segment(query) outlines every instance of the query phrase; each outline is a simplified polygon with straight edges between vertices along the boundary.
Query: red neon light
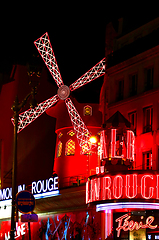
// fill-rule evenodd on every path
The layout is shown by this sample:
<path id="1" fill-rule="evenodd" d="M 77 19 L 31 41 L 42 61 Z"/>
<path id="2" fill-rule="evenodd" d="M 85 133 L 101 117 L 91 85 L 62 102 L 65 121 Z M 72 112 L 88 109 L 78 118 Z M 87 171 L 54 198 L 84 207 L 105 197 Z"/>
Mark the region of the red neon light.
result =
<path id="1" fill-rule="evenodd" d="M 111 157 L 114 158 L 119 156 L 116 156 L 116 129 L 111 129 Z"/>
<path id="2" fill-rule="evenodd" d="M 86 203 L 90 203 L 90 202 L 106 200 L 129 199 L 141 199 L 145 200 L 149 199 L 158 200 L 159 198 L 159 177 L 156 173 L 152 173 L 151 175 L 138 172 L 136 173 L 129 174 L 107 175 L 107 174 L 103 176 L 98 175 L 98 176 L 91 179 L 91 180 L 87 181 L 86 196 Z"/>
<path id="3" fill-rule="evenodd" d="M 104 177 L 103 180 L 103 192 L 102 196 L 103 194 L 103 199 L 101 200 L 110 199 L 111 199 L 111 188 L 110 190 L 111 184 L 111 179 L 108 175 L 107 177 Z"/>
<path id="4" fill-rule="evenodd" d="M 123 190 L 122 191 L 123 187 L 123 179 L 121 175 L 116 175 L 118 176 L 115 176 L 113 183 L 113 194 L 116 199 L 117 199 L 121 198 L 123 193 L 122 194 Z"/>
<path id="5" fill-rule="evenodd" d="M 134 132 L 130 130 L 128 130 L 127 133 L 127 159 L 129 159 L 133 161 L 134 161 L 134 152 L 135 138 Z"/>
<path id="6" fill-rule="evenodd" d="M 133 174 L 131 178 L 130 175 L 126 175 L 126 187 L 125 185 L 126 193 L 126 197 L 132 199 L 130 198 L 135 198 L 137 195 L 137 174 Z M 130 197 L 130 193 L 131 191 L 131 195 Z M 132 177 L 132 182 L 131 180 Z"/>
<path id="7" fill-rule="evenodd" d="M 150 180 L 153 180 L 153 176 L 151 175 L 144 175 L 141 179 L 141 196 L 142 194 L 143 198 L 148 199 L 152 198 L 154 190 L 154 187 L 149 187 L 149 193 L 147 197 L 146 195 L 146 190 L 147 186 L 146 181 L 147 183 L 152 181 Z M 147 178 L 147 182 L 146 180 Z"/>
<path id="8" fill-rule="evenodd" d="M 106 210 L 105 215 L 105 239 L 109 236 L 111 235 L 113 227 L 113 218 L 112 213 L 113 215 L 112 210 Z"/>
<path id="9" fill-rule="evenodd" d="M 139 224 L 137 221 L 130 220 L 132 221 L 127 221 L 132 217 L 128 215 L 130 214 L 126 214 L 116 219 L 115 221 L 118 222 L 118 227 L 116 229 L 117 233 L 117 237 L 121 236 L 120 235 L 121 230 L 127 231 L 130 230 L 130 231 L 142 229 L 148 228 L 153 229 L 155 229 L 159 226 L 157 225 L 153 225 L 155 226 L 150 225 L 154 222 L 154 218 L 153 216 L 149 216 L 146 220 L 146 224 L 145 224 L 141 221 L 140 220 Z M 144 218 L 145 217 L 141 216 L 141 220 Z"/>
<path id="10" fill-rule="evenodd" d="M 105 131 L 103 131 L 105 130 L 101 131 L 100 140 L 100 160 L 107 158 L 108 158 L 107 152 L 106 145 L 107 140 L 104 138 L 108 137 L 105 135 Z"/>
<path id="11" fill-rule="evenodd" d="M 159 199 L 159 175 L 156 175 L 157 180 L 156 189 L 156 199 Z"/>
<path id="12" fill-rule="evenodd" d="M 124 141 L 121 141 L 118 143 L 119 147 L 118 145 L 119 150 L 121 147 L 121 155 L 117 155 L 117 144 L 116 135 L 117 129 L 111 129 L 111 158 L 121 158 L 126 157 L 124 158 L 129 159 L 133 161 L 134 161 L 134 153 L 135 137 L 134 132 L 130 130 L 127 130 L 127 147 L 126 145 L 127 150 L 125 153 L 125 146 Z M 102 134 L 101 141 L 103 141 L 102 146 L 106 148 L 106 143 L 104 141 L 105 139 L 103 135 Z"/>

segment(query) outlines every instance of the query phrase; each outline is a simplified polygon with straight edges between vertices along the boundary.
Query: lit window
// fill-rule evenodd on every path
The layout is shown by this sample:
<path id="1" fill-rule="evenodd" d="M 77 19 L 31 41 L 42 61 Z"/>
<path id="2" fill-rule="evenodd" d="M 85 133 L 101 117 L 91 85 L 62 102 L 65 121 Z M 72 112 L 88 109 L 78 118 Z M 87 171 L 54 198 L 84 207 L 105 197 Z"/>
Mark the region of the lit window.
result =
<path id="1" fill-rule="evenodd" d="M 68 140 L 66 144 L 65 155 L 68 156 L 76 154 L 75 153 L 75 142 L 71 140 Z"/>
<path id="2" fill-rule="evenodd" d="M 143 168 L 144 170 L 151 169 L 152 169 L 152 151 L 147 152 L 143 153 Z"/>
<path id="3" fill-rule="evenodd" d="M 136 135 L 137 118 L 137 112 L 135 111 L 136 112 L 132 112 L 128 114 L 129 120 L 133 126 L 134 128 L 134 130 L 133 130 Z"/>
<path id="4" fill-rule="evenodd" d="M 143 111 L 144 116 L 143 131 L 144 133 L 152 131 L 152 126 L 153 114 L 153 110 L 152 106 L 150 107 L 144 108 Z"/>
<path id="5" fill-rule="evenodd" d="M 92 116 L 92 107 L 88 105 L 86 106 L 84 106 L 83 113 L 84 116 Z"/>
<path id="6" fill-rule="evenodd" d="M 60 132 L 58 136 L 58 138 L 60 138 L 64 135 Z"/>
<path id="7" fill-rule="evenodd" d="M 75 135 L 75 132 L 72 130 L 70 130 L 67 134 L 71 136 L 71 137 Z"/>
<path id="8" fill-rule="evenodd" d="M 60 157 L 62 154 L 62 142 L 60 140 L 57 146 L 57 157 Z"/>
<path id="9" fill-rule="evenodd" d="M 88 147 L 89 149 L 90 145 L 89 143 L 84 143 L 86 144 L 83 144 L 81 148 L 82 148 L 82 153 L 85 155 L 91 155 L 91 151 L 89 151 Z"/>

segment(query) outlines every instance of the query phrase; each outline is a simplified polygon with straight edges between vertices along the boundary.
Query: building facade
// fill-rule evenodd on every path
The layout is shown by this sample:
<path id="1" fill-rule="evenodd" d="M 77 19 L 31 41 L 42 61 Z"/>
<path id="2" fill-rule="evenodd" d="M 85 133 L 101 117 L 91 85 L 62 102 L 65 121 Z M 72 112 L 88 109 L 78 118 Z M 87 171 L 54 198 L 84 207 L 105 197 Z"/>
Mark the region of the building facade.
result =
<path id="1" fill-rule="evenodd" d="M 62 100 L 56 105 L 48 110 L 46 117 L 52 120 L 56 118 L 56 145 L 52 146 L 55 151 L 53 168 L 49 169 L 52 173 L 41 175 L 40 180 L 33 175 L 28 181 L 27 186 L 23 186 L 23 176 L 19 179 L 20 190 L 26 188 L 32 192 L 36 200 L 36 205 L 34 211 L 38 216 L 38 222 L 31 222 L 31 235 L 33 239 L 123 239 L 127 240 L 144 239 L 159 239 L 159 224 L 158 220 L 159 212 L 159 133 L 159 125 L 158 121 L 159 107 L 158 99 L 159 89 L 159 72 L 158 68 L 159 62 L 159 17 L 149 22 L 129 30 L 124 28 L 124 20 L 120 18 L 118 32 L 112 23 L 108 24 L 106 30 L 106 71 L 100 97 L 100 104 L 82 104 L 72 99 L 81 116 L 92 135 L 96 137 L 97 142 L 91 152 L 82 155 L 66 109 Z M 4 185 L 1 191 L 0 211 L 1 215 L 0 224 L 0 238 L 9 240 L 10 222 L 10 206 L 11 191 L 10 186 Z M 20 217 L 16 229 L 16 239 L 29 239 L 28 222 L 21 222 Z M 48 138 L 43 136 L 46 145 L 44 151 L 49 152 L 47 148 Z M 22 137 L 22 142 L 26 139 L 26 135 Z M 35 135 L 38 134 L 39 123 Z"/>
<path id="2" fill-rule="evenodd" d="M 135 136 L 134 153 L 134 159 L 128 169 L 121 170 L 118 165 L 127 165 L 124 157 L 123 150 L 125 135 L 121 138 L 116 134 L 115 142 L 116 152 L 116 162 L 113 163 L 112 155 L 107 157 L 113 166 L 113 172 L 108 165 L 106 160 L 105 167 L 109 172 L 105 175 L 111 183 L 104 183 L 109 194 L 113 194 L 106 196 L 105 206 L 102 202 L 98 205 L 97 209 L 107 212 L 107 218 L 113 218 L 111 225 L 111 230 L 106 234 L 116 239 L 157 239 L 159 238 L 157 217 L 158 219 L 158 198 L 150 193 L 156 194 L 157 183 L 153 186 L 155 179 L 158 175 L 158 148 L 159 144 L 158 139 L 158 95 L 159 91 L 158 70 L 159 59 L 157 37 L 158 33 L 159 19 L 157 18 L 129 32 L 129 30 L 123 34 L 121 30 L 124 26 L 123 19 L 119 20 L 120 31 L 115 36 L 112 24 L 108 25 L 107 32 L 110 33 L 108 37 L 113 36 L 113 45 L 107 55 L 108 44 L 106 50 L 107 68 L 103 88 L 101 92 L 101 109 L 103 113 L 103 126 L 106 132 L 109 127 L 110 118 L 115 115 L 118 110 L 124 117 L 130 121 L 133 126 L 132 130 Z M 150 218 L 153 219 L 154 226 L 147 226 L 146 224 Z M 119 124 L 114 127 L 112 122 L 113 131 L 119 131 L 120 127 Z M 111 154 L 114 145 L 111 139 Z M 146 185 L 146 181 L 153 184 L 151 186 Z M 140 174 L 142 179 L 136 180 Z M 156 206 L 148 206 L 153 202 Z M 109 223 L 106 229 L 110 229 Z M 120 159 L 124 161 L 119 163 Z M 107 39 L 106 43 L 110 43 Z"/>

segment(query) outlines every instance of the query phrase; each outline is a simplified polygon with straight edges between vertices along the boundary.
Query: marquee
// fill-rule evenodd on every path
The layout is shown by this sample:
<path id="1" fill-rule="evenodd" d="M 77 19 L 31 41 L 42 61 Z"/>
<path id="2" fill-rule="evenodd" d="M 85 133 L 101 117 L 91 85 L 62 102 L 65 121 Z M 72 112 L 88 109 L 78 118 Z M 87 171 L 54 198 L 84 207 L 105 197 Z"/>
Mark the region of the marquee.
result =
<path id="1" fill-rule="evenodd" d="M 93 202 L 102 201 L 114 202 L 114 200 L 119 200 L 130 201 L 131 199 L 147 201 L 145 200 L 153 200 L 158 201 L 159 199 L 159 172 L 157 172 L 157 173 L 153 171 L 149 172 L 139 171 L 129 171 L 130 173 L 126 172 L 115 174 L 117 175 L 107 174 L 101 174 L 90 177 L 90 178 L 86 183 L 86 204 Z"/>

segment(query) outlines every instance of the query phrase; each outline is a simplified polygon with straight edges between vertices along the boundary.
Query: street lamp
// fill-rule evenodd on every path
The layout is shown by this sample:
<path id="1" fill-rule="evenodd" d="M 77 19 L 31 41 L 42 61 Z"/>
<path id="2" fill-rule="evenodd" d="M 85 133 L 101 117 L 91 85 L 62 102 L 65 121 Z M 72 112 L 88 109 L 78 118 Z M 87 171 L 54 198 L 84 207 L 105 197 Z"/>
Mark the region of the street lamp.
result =
<path id="1" fill-rule="evenodd" d="M 16 224 L 15 217 L 16 206 L 15 201 L 16 201 L 17 185 L 17 181 L 16 183 L 17 177 L 17 132 L 18 128 L 19 114 L 21 110 L 25 105 L 27 102 L 29 98 L 31 98 L 30 102 L 30 106 L 31 108 L 35 108 L 37 106 L 37 102 L 36 101 L 35 96 L 37 92 L 37 86 L 38 86 L 41 74 L 41 67 L 40 65 L 36 65 L 32 63 L 28 65 L 28 69 L 29 83 L 31 87 L 31 92 L 25 97 L 21 103 L 19 101 L 17 95 L 16 97 L 12 107 L 13 113 L 14 125 L 14 129 L 13 148 L 13 157 L 12 176 L 12 201 L 11 220 L 11 224 L 10 239 L 13 240 L 15 239 Z"/>

